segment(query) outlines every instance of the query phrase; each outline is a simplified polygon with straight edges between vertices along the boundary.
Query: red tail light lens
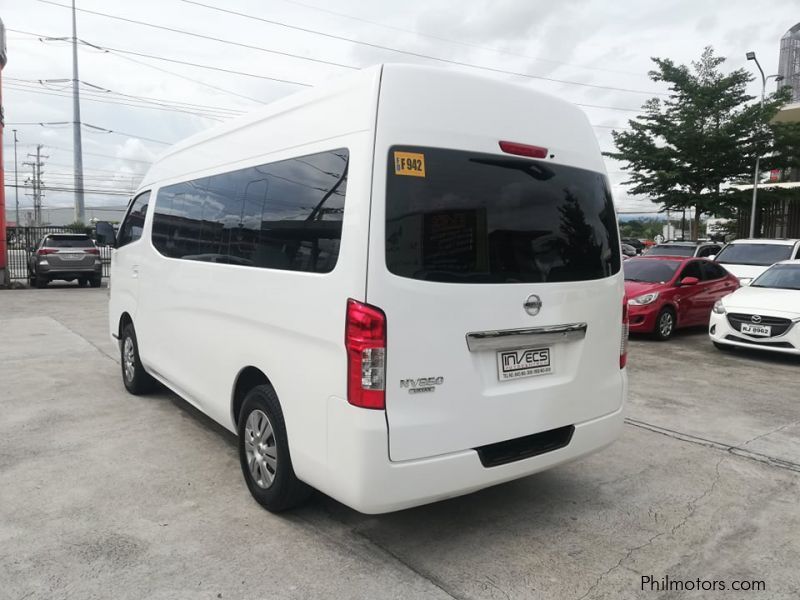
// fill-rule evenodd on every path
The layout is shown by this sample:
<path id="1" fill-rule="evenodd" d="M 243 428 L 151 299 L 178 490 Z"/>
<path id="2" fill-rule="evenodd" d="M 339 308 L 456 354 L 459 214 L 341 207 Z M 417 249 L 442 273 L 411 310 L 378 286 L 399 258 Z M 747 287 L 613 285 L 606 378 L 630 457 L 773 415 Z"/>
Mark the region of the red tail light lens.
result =
<path id="1" fill-rule="evenodd" d="M 37 255 L 44 255 L 53 254 L 57 252 L 57 250 L 52 248 L 42 248 L 37 251 Z"/>
<path id="2" fill-rule="evenodd" d="M 99 249 L 97 248 L 88 248 L 84 250 L 84 253 L 88 254 L 99 255 L 100 253 Z"/>
<path id="3" fill-rule="evenodd" d="M 623 298 L 621 338 L 620 351 L 620 369 L 625 368 L 627 363 L 629 328 L 629 321 L 628 300 L 626 295 Z"/>
<path id="4" fill-rule="evenodd" d="M 372 409 L 385 409 L 385 363 L 386 341 L 386 317 L 380 309 L 348 298 L 345 331 L 345 343 L 348 359 L 348 402 L 355 406 Z"/>
<path id="5" fill-rule="evenodd" d="M 502 151 L 511 154 L 536 158 L 546 158 L 548 153 L 548 149 L 543 147 L 536 146 L 507 141 L 500 141 L 499 144 Z"/>

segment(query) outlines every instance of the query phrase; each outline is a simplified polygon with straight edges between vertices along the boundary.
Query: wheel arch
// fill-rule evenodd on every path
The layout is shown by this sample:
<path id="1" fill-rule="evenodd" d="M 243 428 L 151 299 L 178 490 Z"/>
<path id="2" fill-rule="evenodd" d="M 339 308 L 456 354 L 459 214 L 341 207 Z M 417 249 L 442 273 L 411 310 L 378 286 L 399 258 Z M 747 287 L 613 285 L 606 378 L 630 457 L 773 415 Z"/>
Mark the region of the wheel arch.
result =
<path id="1" fill-rule="evenodd" d="M 118 339 L 121 339 L 123 329 L 129 324 L 133 325 L 133 321 L 131 315 L 125 310 L 120 316 L 118 323 L 117 333 Z"/>
<path id="2" fill-rule="evenodd" d="M 240 369 L 234 381 L 231 396 L 231 416 L 234 428 L 238 427 L 239 416 L 244 399 L 248 392 L 258 385 L 272 385 L 272 383 L 263 371 L 257 367 L 251 365 Z"/>

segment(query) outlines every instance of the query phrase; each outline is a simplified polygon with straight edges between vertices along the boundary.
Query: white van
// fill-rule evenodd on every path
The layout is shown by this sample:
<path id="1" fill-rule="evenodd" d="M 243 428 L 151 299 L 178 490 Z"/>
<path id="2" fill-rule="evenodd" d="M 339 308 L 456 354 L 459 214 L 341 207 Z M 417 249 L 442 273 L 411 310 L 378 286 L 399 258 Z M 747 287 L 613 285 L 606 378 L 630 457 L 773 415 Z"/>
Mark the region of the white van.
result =
<path id="1" fill-rule="evenodd" d="M 121 350 L 123 380 L 130 393 L 143 393 L 156 379 L 238 436 L 242 472 L 255 499 L 271 511 L 286 509 L 305 499 L 311 486 L 362 512 L 381 513 L 452 497 L 540 471 L 601 449 L 621 433 L 626 386 L 627 318 L 616 216 L 598 144 L 584 113 L 564 101 L 521 86 L 438 69 L 400 65 L 369 68 L 338 84 L 303 92 L 178 144 L 159 158 L 144 179 L 121 226 L 111 264 L 110 329 Z"/>

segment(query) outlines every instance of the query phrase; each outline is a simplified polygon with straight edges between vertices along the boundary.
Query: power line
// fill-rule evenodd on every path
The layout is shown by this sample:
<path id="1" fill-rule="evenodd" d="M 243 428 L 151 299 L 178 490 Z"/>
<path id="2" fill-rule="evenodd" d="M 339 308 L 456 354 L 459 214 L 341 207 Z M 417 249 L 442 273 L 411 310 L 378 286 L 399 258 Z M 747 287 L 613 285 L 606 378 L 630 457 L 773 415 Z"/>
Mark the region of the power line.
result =
<path id="1" fill-rule="evenodd" d="M 194 0 L 180 0 L 183 2 L 230 14 L 286 28 L 373 48 L 454 65 L 536 79 L 566 84 L 634 93 L 653 95 L 665 95 L 658 92 L 622 88 L 553 78 L 489 67 L 452 59 L 448 59 L 417 52 L 374 43 L 289 24 L 272 19 L 268 19 L 245 13 L 201 3 Z M 38 0 L 42 2 L 56 4 L 50 0 Z M 360 68 L 351 66 L 349 68 Z M 226 42 L 218 39 L 217 41 Z"/>
<path id="2" fill-rule="evenodd" d="M 120 135 L 143 140 L 164 145 L 171 145 L 175 142 L 167 142 L 139 135 L 109 129 L 85 123 L 81 123 L 82 126 L 99 132 Z M 48 128 L 55 128 L 61 125 L 72 125 L 73 123 L 69 121 L 57 121 L 53 122 L 16 122 L 6 123 L 6 125 L 21 126 L 40 126 Z"/>
<path id="3" fill-rule="evenodd" d="M 312 84 L 285 79 L 276 78 L 258 74 L 196 63 L 129 50 L 97 45 L 84 40 L 80 40 L 81 44 L 104 53 L 116 53 L 118 57 L 142 64 L 158 70 L 164 70 L 152 65 L 148 65 L 120 55 L 131 55 L 204 69 L 213 71 L 250 77 L 265 80 L 307 87 L 312 87 Z M 56 37 L 14 29 L 6 28 L 7 31 L 13 31 L 37 37 L 43 42 L 62 39 Z M 262 104 L 263 101 L 226 90 L 222 91 Z M 222 89 L 187 77 L 172 73 L 173 75 L 197 82 L 214 89 Z"/>
<path id="4" fill-rule="evenodd" d="M 284 2 L 317 11 L 368 24 L 432 39 L 466 47 L 488 51 L 526 59 L 539 61 L 576 68 L 640 76 L 643 74 L 637 72 L 589 66 L 559 61 L 542 57 L 528 55 L 476 44 L 443 37 L 411 29 L 394 26 L 344 13 L 339 12 L 293 0 L 283 0 Z"/>
<path id="5" fill-rule="evenodd" d="M 165 103 L 160 103 L 147 100 L 138 101 L 126 99 L 135 97 L 110 90 L 106 90 L 112 97 L 95 92 L 84 92 L 83 99 L 90 100 L 95 102 L 150 109 L 182 113 L 210 118 L 219 120 L 243 114 L 243 110 L 235 113 L 198 109 Z M 37 85 L 23 80 L 14 81 L 13 78 L 7 78 L 9 81 L 7 87 L 14 90 L 53 96 L 71 97 L 58 89 L 46 87 L 44 80 Z M 116 98 L 121 95 L 122 99 Z"/>
<path id="6" fill-rule="evenodd" d="M 125 60 L 199 84 L 221 92 L 253 101 L 260 104 L 265 104 L 263 101 L 236 93 L 226 88 L 220 88 L 192 78 L 131 58 L 124 54 L 129 54 L 152 59 L 232 74 L 269 80 L 307 87 L 314 87 L 308 83 L 283 79 L 278 79 L 251 73 L 194 63 L 165 57 L 146 54 L 138 52 L 101 46 L 81 40 L 84 45 L 95 49 L 103 53 L 113 54 L 118 58 Z M 633 108 L 610 106 L 573 102 L 579 106 L 628 112 L 640 112 Z M 17 32 L 38 37 L 44 42 L 49 37 L 31 32 L 25 32 L 18 30 L 12 30 Z"/>
<path id="7" fill-rule="evenodd" d="M 649 95 L 669 95 L 664 93 L 571 81 L 490 67 L 408 51 L 318 31 L 299 27 L 276 21 L 272 21 L 244 13 L 240 13 L 207 5 L 203 5 L 210 9 L 235 14 L 243 17 L 266 22 L 323 36 L 394 52 L 454 65 L 478 69 L 498 73 L 571 85 Z M 179 29 L 85 9 L 75 9 L 83 12 L 125 22 L 181 34 L 226 44 L 328 65 L 351 69 L 360 69 L 360 66 L 323 60 L 270 49 Z M 38 0 L 41 2 L 64 8 L 71 7 L 47 0 Z"/>
<path id="8" fill-rule="evenodd" d="M 125 22 L 181 34 L 211 41 L 214 41 L 244 48 L 313 62 L 326 65 L 354 69 L 361 68 L 342 63 L 309 57 L 304 56 L 282 51 L 275 50 L 216 37 L 151 23 L 86 9 L 74 9 L 81 12 Z M 47 0 L 37 0 L 40 2 L 64 8 L 70 8 L 72 7 Z"/>

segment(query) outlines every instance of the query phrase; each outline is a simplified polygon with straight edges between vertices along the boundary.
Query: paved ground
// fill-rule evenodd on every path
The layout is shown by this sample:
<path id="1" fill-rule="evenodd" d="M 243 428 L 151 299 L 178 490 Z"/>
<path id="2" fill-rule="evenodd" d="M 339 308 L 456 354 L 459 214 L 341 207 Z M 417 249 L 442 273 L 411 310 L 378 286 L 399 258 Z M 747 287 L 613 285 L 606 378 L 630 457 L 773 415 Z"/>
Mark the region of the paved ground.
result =
<path id="1" fill-rule="evenodd" d="M 0 598 L 184 598 L 188 599 L 423 598 L 441 599 L 798 598 L 800 586 L 800 469 L 799 362 L 739 353 L 723 354 L 713 349 L 702 331 L 688 332 L 667 345 L 636 338 L 631 345 L 629 424 L 619 442 L 599 454 L 565 467 L 458 499 L 384 516 L 363 516 L 321 495 L 295 513 L 274 517 L 252 502 L 240 476 L 233 437 L 170 393 L 134 398 L 122 390 L 115 348 L 106 337 L 106 289 L 80 289 L 67 285 L 55 289 L 0 292 Z M 643 574 L 659 579 L 765 580 L 766 592 L 667 594 L 639 590 Z"/>

